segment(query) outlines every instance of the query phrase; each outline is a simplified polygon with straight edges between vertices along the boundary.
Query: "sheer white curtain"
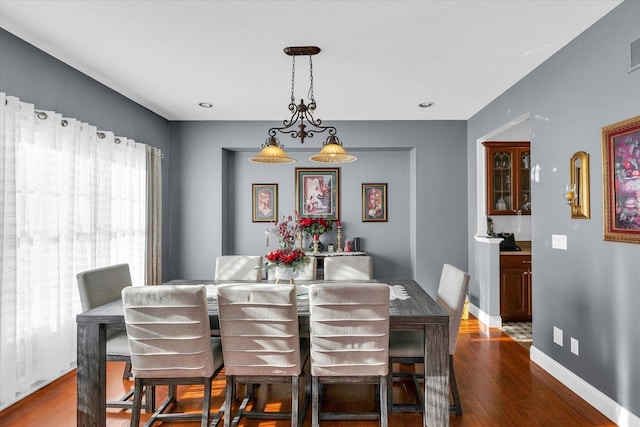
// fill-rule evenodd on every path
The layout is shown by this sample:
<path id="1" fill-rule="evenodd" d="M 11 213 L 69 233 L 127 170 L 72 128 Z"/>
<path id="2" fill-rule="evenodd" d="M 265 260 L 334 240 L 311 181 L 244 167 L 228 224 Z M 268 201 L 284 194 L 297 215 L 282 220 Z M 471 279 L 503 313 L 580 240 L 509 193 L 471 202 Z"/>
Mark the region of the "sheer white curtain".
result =
<path id="1" fill-rule="evenodd" d="M 74 367 L 76 355 L 76 330 L 75 315 L 81 311 L 75 274 L 86 269 L 122 262 L 130 263 L 133 284 L 143 284 L 145 272 L 146 164 L 146 146 L 124 138 L 116 138 L 110 132 L 100 132 L 93 126 L 50 112 L 35 111 L 34 106 L 0 93 L 0 370 L 0 410 L 42 384 L 52 380 Z"/>

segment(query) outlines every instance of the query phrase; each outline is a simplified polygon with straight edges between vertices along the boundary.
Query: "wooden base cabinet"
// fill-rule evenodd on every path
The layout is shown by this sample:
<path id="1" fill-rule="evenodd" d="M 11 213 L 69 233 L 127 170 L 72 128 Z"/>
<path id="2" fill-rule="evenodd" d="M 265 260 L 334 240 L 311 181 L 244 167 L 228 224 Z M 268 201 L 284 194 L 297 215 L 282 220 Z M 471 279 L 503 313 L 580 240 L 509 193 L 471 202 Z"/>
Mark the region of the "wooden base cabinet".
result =
<path id="1" fill-rule="evenodd" d="M 503 321 L 531 321 L 532 317 L 531 290 L 532 290 L 531 255 L 509 255 L 501 254 L 500 259 L 500 314 Z"/>

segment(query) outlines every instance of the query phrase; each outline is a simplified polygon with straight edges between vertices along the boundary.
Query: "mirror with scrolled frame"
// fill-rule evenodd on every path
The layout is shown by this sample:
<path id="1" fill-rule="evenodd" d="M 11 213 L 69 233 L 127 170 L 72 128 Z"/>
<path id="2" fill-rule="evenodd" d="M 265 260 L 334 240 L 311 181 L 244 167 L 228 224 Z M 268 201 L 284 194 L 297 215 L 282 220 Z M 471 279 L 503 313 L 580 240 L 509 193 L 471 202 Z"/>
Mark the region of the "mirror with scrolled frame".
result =
<path id="1" fill-rule="evenodd" d="M 571 218 L 578 219 L 590 219 L 590 183 L 589 160 L 589 155 L 583 151 L 578 151 L 570 158 L 570 184 L 575 190 L 576 194 L 575 198 L 571 204 Z"/>

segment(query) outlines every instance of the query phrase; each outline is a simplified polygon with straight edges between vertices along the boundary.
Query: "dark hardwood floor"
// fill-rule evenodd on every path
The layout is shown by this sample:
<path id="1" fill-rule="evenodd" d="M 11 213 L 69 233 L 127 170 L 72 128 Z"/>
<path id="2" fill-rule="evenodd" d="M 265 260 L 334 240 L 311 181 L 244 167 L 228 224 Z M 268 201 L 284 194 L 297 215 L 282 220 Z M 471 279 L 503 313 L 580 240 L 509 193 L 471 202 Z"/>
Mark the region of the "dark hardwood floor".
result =
<path id="1" fill-rule="evenodd" d="M 451 426 L 538 426 L 542 427 L 615 426 L 612 422 L 529 360 L 528 350 L 497 329 L 488 329 L 471 317 L 462 322 L 455 359 L 455 367 L 464 413 L 461 417 L 451 415 Z M 67 427 L 76 425 L 76 389 L 75 372 L 72 372 L 0 413 L 0 426 L 34 426 Z M 344 410 L 356 408 L 372 408 L 375 401 L 371 386 L 333 386 L 328 390 L 327 405 Z M 290 402 L 286 387 L 272 385 L 260 387 L 258 405 L 264 405 L 270 410 L 276 411 L 281 407 L 286 409 Z M 121 379 L 123 364 L 111 362 L 108 368 L 108 396 L 117 399 L 132 383 Z M 180 409 L 199 410 L 202 397 L 202 387 L 179 387 Z M 393 413 L 388 421 L 391 427 L 415 427 L 421 425 L 421 414 Z M 108 409 L 107 427 L 129 426 L 129 412 Z M 217 409 L 222 405 L 224 397 L 224 375 L 214 381 L 212 406 Z M 343 422 L 321 422 L 325 427 L 372 427 L 378 425 L 377 421 Z M 250 420 L 239 424 L 246 427 L 277 427 L 290 425 L 287 421 L 268 421 Z M 412 388 L 407 384 L 395 383 L 394 394 L 396 401 L 412 398 Z M 171 423 L 170 426 L 194 426 L 198 423 Z M 310 413 L 308 411 L 304 426 L 311 426 Z M 158 390 L 159 400 L 165 390 Z"/>

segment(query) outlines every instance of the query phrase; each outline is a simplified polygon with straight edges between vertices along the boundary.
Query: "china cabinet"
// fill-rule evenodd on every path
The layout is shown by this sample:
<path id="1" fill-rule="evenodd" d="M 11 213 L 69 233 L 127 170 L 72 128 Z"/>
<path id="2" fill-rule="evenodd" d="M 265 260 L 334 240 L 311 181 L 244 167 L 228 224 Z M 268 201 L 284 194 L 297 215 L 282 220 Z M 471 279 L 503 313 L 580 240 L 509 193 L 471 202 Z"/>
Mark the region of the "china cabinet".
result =
<path id="1" fill-rule="evenodd" d="M 500 314 L 503 322 L 514 321 L 531 321 L 532 317 L 532 280 L 531 259 L 530 255 L 519 254 L 509 255 L 502 254 L 500 258 Z"/>
<path id="2" fill-rule="evenodd" d="M 531 186 L 530 174 L 531 168 L 530 143 L 525 141 L 512 142 L 508 141 L 488 141 L 483 143 L 486 147 L 487 171 L 487 215 L 513 215 L 519 213 L 527 215 L 531 213 Z"/>

